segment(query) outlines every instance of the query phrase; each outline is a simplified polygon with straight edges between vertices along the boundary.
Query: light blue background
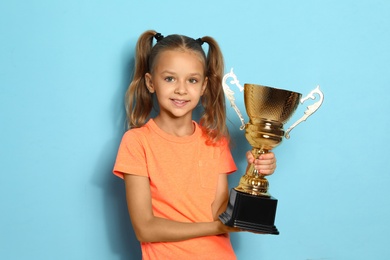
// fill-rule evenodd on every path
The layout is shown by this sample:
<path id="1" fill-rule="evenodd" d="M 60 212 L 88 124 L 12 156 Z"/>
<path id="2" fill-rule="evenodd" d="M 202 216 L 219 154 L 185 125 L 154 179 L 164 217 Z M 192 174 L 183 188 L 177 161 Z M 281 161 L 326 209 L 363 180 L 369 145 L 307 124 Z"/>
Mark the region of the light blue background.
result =
<path id="1" fill-rule="evenodd" d="M 274 150 L 278 160 L 277 172 L 269 178 L 271 194 L 279 200 L 276 224 L 281 233 L 277 236 L 243 233 L 231 235 L 239 259 L 324 260 L 390 259 L 389 235 L 390 203 L 390 166 L 388 157 L 389 129 L 390 36 L 390 2 L 383 0 L 339 1 L 265 1 L 261 0 L 231 1 L 74 1 L 0 1 L 0 197 L 0 259 L 140 259 L 139 247 L 132 230 L 125 203 L 123 182 L 111 174 L 117 148 L 125 126 L 123 97 L 132 73 L 135 41 L 144 30 L 155 29 L 163 34 L 180 33 L 196 38 L 206 35 L 215 36 L 224 53 L 227 71 L 233 68 L 241 83 L 257 83 L 307 93 L 319 84 L 325 95 L 325 102 L 319 111 L 290 133 L 292 137 Z M 239 128 L 239 119 L 229 107 L 229 127 L 236 142 L 233 152 L 240 170 L 229 178 L 231 187 L 235 187 L 246 166 L 243 154 L 250 148 Z M 236 99 L 239 107 L 244 112 L 243 100 L 237 90 Z M 302 105 L 291 120 L 298 118 L 306 108 Z"/>

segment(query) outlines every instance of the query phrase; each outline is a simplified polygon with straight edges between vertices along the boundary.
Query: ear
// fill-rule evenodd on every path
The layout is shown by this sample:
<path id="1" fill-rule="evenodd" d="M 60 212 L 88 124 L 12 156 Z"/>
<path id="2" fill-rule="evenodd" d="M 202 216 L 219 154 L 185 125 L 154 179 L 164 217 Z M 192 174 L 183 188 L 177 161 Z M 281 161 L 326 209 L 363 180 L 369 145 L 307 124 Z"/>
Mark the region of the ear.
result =
<path id="1" fill-rule="evenodd" d="M 208 81 L 208 77 L 205 77 L 204 81 L 202 85 L 201 95 L 203 95 L 205 90 L 207 86 Z"/>
<path id="2" fill-rule="evenodd" d="M 148 89 L 150 93 L 154 93 L 155 92 L 152 81 L 152 75 L 150 73 L 146 73 L 145 76 L 145 81 L 147 88 Z"/>

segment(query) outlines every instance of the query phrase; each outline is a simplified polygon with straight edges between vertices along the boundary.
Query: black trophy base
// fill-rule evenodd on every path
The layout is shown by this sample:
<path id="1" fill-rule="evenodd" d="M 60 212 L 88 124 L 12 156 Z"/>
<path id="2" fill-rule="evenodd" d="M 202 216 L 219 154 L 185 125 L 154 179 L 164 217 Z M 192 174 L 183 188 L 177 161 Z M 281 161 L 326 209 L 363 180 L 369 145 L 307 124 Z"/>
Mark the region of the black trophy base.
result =
<path id="1" fill-rule="evenodd" d="M 277 205 L 277 200 L 272 197 L 264 197 L 252 195 L 232 189 L 230 195 L 229 202 L 226 211 L 219 216 L 219 219 L 226 225 L 257 233 L 278 235 L 279 233 L 274 224 Z"/>

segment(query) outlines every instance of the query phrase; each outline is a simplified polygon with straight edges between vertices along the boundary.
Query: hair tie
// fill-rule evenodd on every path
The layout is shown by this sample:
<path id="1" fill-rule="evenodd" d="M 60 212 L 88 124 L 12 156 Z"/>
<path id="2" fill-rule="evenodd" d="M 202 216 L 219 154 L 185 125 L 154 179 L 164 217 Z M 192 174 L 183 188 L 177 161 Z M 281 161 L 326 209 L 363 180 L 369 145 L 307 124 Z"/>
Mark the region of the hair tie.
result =
<path id="1" fill-rule="evenodd" d="M 200 38 L 196 39 L 195 41 L 201 45 L 203 45 L 204 41 Z"/>
<path id="2" fill-rule="evenodd" d="M 164 36 L 160 33 L 156 33 L 154 36 L 154 37 L 156 40 L 158 42 L 164 38 Z"/>

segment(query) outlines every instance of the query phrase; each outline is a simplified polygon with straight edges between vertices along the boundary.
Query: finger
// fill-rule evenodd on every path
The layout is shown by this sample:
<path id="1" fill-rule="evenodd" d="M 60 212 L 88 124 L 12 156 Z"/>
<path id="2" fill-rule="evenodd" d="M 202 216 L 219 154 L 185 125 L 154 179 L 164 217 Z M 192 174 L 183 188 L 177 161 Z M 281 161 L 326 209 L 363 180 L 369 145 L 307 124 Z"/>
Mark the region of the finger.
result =
<path id="1" fill-rule="evenodd" d="M 260 170 L 274 170 L 276 167 L 276 163 L 271 163 L 269 164 L 255 165 L 255 169 Z"/>
<path id="2" fill-rule="evenodd" d="M 272 175 L 275 171 L 275 169 L 270 169 L 268 170 L 261 170 L 258 172 L 262 175 L 266 175 L 267 176 Z"/>
<path id="3" fill-rule="evenodd" d="M 272 163 L 272 164 L 259 165 L 255 165 L 255 169 L 259 171 L 259 173 L 263 174 L 264 175 L 268 175 L 273 174 L 276 168 L 276 163 Z"/>
<path id="4" fill-rule="evenodd" d="M 275 158 L 275 154 L 272 152 L 267 152 L 269 153 L 261 154 L 259 157 L 260 160 L 267 159 L 273 159 Z"/>
<path id="5" fill-rule="evenodd" d="M 276 159 L 274 158 L 270 158 L 272 159 L 256 159 L 254 162 L 255 166 L 257 165 L 261 166 L 259 165 L 265 165 L 276 164 Z"/>

